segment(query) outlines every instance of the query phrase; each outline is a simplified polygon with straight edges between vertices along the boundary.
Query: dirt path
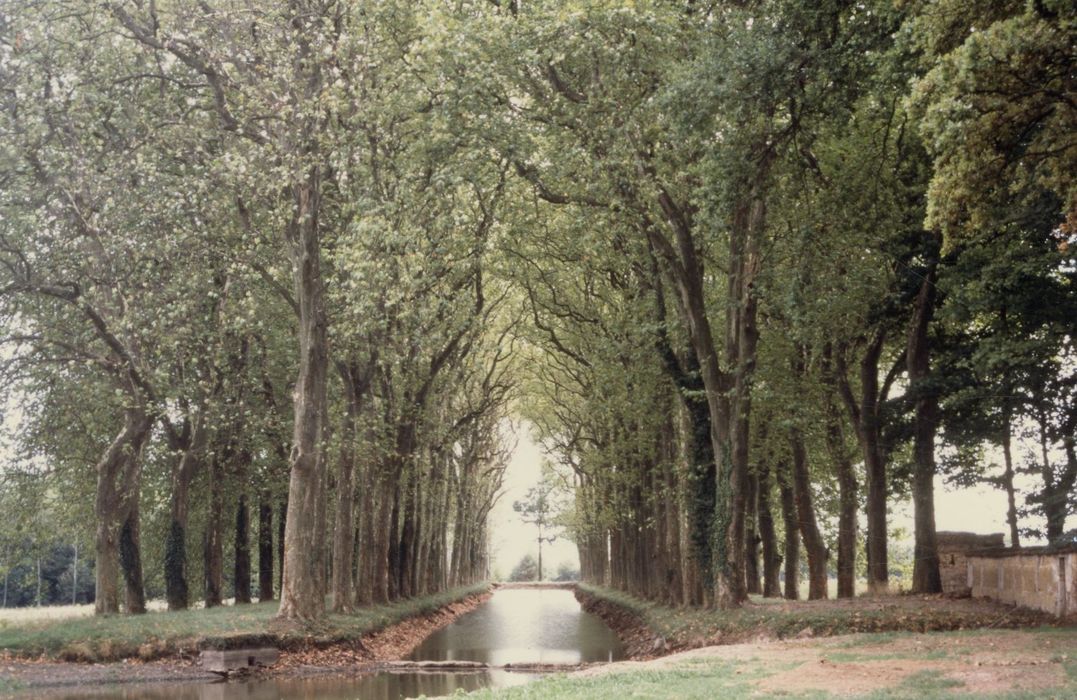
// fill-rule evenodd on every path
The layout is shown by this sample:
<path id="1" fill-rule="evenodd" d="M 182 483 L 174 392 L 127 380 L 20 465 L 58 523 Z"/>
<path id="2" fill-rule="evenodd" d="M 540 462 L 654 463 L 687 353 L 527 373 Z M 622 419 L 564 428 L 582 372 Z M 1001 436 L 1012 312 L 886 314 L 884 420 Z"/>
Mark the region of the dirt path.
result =
<path id="1" fill-rule="evenodd" d="M 779 693 L 825 692 L 838 696 L 859 695 L 896 687 L 918 680 L 976 696 L 1017 690 L 1052 696 L 1052 691 L 1067 688 L 1068 674 L 1077 668 L 1077 628 L 1046 631 L 993 630 L 989 632 L 965 633 L 902 633 L 890 635 L 848 635 L 818 639 L 771 641 L 704 647 L 651 660 L 619 662 L 578 672 L 577 676 L 584 678 L 625 672 L 671 670 L 711 662 L 736 663 L 736 673 L 757 679 L 750 682 L 764 695 Z"/>

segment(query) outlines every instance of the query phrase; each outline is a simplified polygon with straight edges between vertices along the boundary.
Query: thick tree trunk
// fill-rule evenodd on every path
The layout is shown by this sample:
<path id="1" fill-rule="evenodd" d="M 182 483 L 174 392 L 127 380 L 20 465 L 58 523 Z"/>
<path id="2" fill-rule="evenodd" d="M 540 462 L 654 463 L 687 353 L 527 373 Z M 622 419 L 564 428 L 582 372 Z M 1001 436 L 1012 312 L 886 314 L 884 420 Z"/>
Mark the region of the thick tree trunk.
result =
<path id="1" fill-rule="evenodd" d="M 189 607 L 189 589 L 187 577 L 187 535 L 189 515 L 189 493 L 191 483 L 202 466 L 206 432 L 203 418 L 200 413 L 194 420 L 190 435 L 172 445 L 173 450 L 183 450 L 171 469 L 170 528 L 166 537 L 164 558 L 166 599 L 169 610 L 183 610 Z"/>
<path id="2" fill-rule="evenodd" d="M 763 597 L 781 597 L 780 570 L 781 555 L 779 553 L 771 503 L 771 482 L 769 465 L 763 464 L 759 468 L 757 505 L 760 537 L 762 546 L 763 572 Z"/>
<path id="3" fill-rule="evenodd" d="M 132 406 L 125 411 L 123 428 L 106 450 L 96 466 L 97 478 L 95 501 L 96 532 L 95 537 L 95 585 L 96 589 L 95 614 L 111 614 L 119 612 L 120 605 L 119 592 L 121 537 L 126 524 L 130 528 L 129 516 L 132 510 L 136 511 L 141 472 L 140 467 L 142 450 L 149 436 L 152 420 L 141 406 Z"/>
<path id="4" fill-rule="evenodd" d="M 809 600 L 823 599 L 827 598 L 827 565 L 828 551 L 817 524 L 811 488 L 811 478 L 803 438 L 799 430 L 794 428 L 790 435 L 793 466 L 793 486 L 798 524 L 808 561 L 809 573 Z"/>
<path id="5" fill-rule="evenodd" d="M 722 608 L 738 607 L 746 598 L 743 555 L 744 472 L 740 471 L 741 443 L 734 444 L 730 402 L 725 396 L 736 380 L 721 371 L 710 321 L 706 310 L 702 268 L 685 211 L 664 192 L 660 197 L 660 203 L 675 233 L 676 247 L 657 231 L 648 231 L 649 239 L 669 267 L 678 290 L 679 306 L 700 370 L 707 399 L 711 443 L 716 465 L 715 473 L 716 498 L 711 532 L 712 558 L 710 570 L 703 571 L 709 582 L 712 570 L 714 602 Z M 747 412 L 735 414 L 747 420 Z"/>
<path id="6" fill-rule="evenodd" d="M 273 515 L 271 496 L 267 491 L 262 491 L 259 501 L 258 556 L 259 602 L 274 600 L 274 582 Z"/>
<path id="7" fill-rule="evenodd" d="M 319 222 L 321 187 L 321 172 L 313 165 L 302 181 L 293 185 L 294 211 L 286 236 L 293 258 L 295 297 L 298 306 L 299 370 L 295 388 L 294 427 L 291 458 L 288 509 L 285 528 L 283 578 L 279 618 L 309 620 L 320 617 L 325 611 L 324 511 L 326 482 L 323 445 L 326 424 L 328 353 L 327 325 L 321 264 L 321 238 Z"/>
<path id="8" fill-rule="evenodd" d="M 126 519 L 121 529 L 120 542 L 120 558 L 125 584 L 125 601 L 126 611 L 130 614 L 146 614 L 146 603 L 143 570 L 141 555 L 140 510 L 138 492 L 131 495 L 132 502 Z"/>
<path id="9" fill-rule="evenodd" d="M 784 531 L 784 598 L 791 600 L 799 600 L 799 549 L 800 537 L 794 492 L 789 466 L 780 465 L 777 476 L 781 502 Z"/>
<path id="10" fill-rule="evenodd" d="M 942 593 L 936 535 L 933 482 L 936 470 L 934 451 L 934 444 L 938 420 L 938 401 L 936 391 L 929 386 L 930 354 L 929 326 L 934 313 L 936 292 L 935 287 L 936 270 L 933 265 L 923 280 L 915 303 L 906 350 L 906 359 L 910 393 L 915 397 L 913 494 L 915 539 L 912 593 Z"/>

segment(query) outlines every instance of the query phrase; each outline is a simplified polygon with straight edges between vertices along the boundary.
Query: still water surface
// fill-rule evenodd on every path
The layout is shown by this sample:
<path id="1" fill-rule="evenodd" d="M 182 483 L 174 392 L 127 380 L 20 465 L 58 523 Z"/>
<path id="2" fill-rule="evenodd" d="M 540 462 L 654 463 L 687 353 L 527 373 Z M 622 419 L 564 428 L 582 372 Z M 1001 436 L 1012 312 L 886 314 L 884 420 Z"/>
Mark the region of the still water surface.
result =
<path id="1" fill-rule="evenodd" d="M 413 660 L 465 660 L 497 665 L 529 663 L 560 664 L 617 660 L 623 658 L 623 649 L 616 635 L 596 616 L 583 612 L 571 591 L 551 589 L 511 589 L 497 591 L 486 603 L 430 636 L 408 657 Z M 480 672 L 448 673 L 381 673 L 330 678 L 282 679 L 219 683 L 138 685 L 88 689 L 56 690 L 35 694 L 53 700 L 302 700 L 317 698 L 327 700 L 395 700 L 419 696 L 451 695 L 457 689 L 467 690 L 523 684 L 536 676 L 493 669 Z"/>

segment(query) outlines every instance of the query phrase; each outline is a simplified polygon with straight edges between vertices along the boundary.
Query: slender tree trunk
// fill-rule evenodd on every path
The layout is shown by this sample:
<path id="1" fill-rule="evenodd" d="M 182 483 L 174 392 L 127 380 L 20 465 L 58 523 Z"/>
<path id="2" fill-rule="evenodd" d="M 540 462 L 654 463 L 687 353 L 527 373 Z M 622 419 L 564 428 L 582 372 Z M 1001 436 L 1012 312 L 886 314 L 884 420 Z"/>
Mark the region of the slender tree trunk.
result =
<path id="1" fill-rule="evenodd" d="M 832 345 L 826 344 L 823 351 L 823 379 L 829 390 L 824 403 L 824 413 L 826 425 L 826 444 L 837 476 L 839 493 L 837 581 L 837 598 L 850 598 L 855 596 L 856 569 L 858 488 L 852 457 L 847 447 L 844 425 L 838 403 L 839 383 L 834 373 Z"/>
<path id="2" fill-rule="evenodd" d="M 1016 506 L 1016 491 L 1014 483 L 1014 472 L 1011 441 L 1011 420 L 1008 410 L 1005 416 L 1004 432 L 1002 442 L 1005 466 L 1003 475 L 1002 484 L 1007 496 L 1007 520 L 1010 532 L 1010 546 L 1015 549 L 1020 548 L 1020 536 L 1018 528 L 1018 520 Z"/>
<path id="3" fill-rule="evenodd" d="M 906 352 L 907 369 L 911 394 L 915 396 L 913 493 L 915 538 L 912 593 L 942 593 L 936 535 L 933 482 L 936 470 L 934 452 L 934 444 L 938 420 L 938 398 L 935 390 L 929 386 L 930 360 L 929 328 L 934 312 L 936 294 L 935 287 L 936 269 L 934 264 L 924 278 L 917 296 L 910 328 Z"/>
<path id="4" fill-rule="evenodd" d="M 273 511 L 271 497 L 268 491 L 262 491 L 259 500 L 258 558 L 259 584 L 259 602 L 274 600 L 274 580 L 273 573 L 274 569 L 273 530 Z"/>
<path id="5" fill-rule="evenodd" d="M 72 578 L 73 576 L 72 593 L 72 605 L 77 604 L 78 578 L 78 543 L 76 542 L 73 546 L 74 553 L 73 557 Z"/>
<path id="6" fill-rule="evenodd" d="M 795 428 L 791 431 L 790 438 L 793 461 L 793 488 L 798 524 L 808 561 L 809 573 L 809 600 L 822 599 L 827 598 L 827 548 L 817 525 L 811 489 L 811 480 L 803 438 L 799 430 Z"/>
<path id="7" fill-rule="evenodd" d="M 769 465 L 764 463 L 760 466 L 758 478 L 759 482 L 757 504 L 760 536 L 762 547 L 763 571 L 763 597 L 781 597 L 780 570 L 781 557 L 779 553 L 771 503 L 771 485 Z"/>
<path id="8" fill-rule="evenodd" d="M 223 601 L 223 543 L 222 539 L 223 483 L 223 470 L 221 450 L 217 449 L 210 462 L 210 489 L 209 510 L 203 538 L 204 583 L 204 603 L 206 608 L 220 606 Z"/>
<path id="9" fill-rule="evenodd" d="M 249 538 L 250 524 L 246 492 L 241 492 L 238 501 L 236 513 L 236 526 L 234 550 L 234 587 L 236 604 L 251 604 L 251 563 Z"/>
<path id="10" fill-rule="evenodd" d="M 857 534 L 857 484 L 853 464 L 845 450 L 845 440 L 841 430 L 840 419 L 834 411 L 828 419 L 828 440 L 838 479 L 839 497 L 838 545 L 837 579 L 838 587 L 837 594 L 839 598 L 850 598 L 855 596 L 855 569 Z"/>
<path id="11" fill-rule="evenodd" d="M 376 557 L 376 546 L 378 534 L 375 530 L 376 517 L 378 504 L 376 499 L 377 487 L 374 477 L 374 470 L 368 466 L 360 514 L 362 521 L 362 530 L 361 550 L 356 584 L 357 604 L 361 606 L 370 605 L 373 601 L 373 596 L 375 569 L 373 565 Z"/>
<path id="12" fill-rule="evenodd" d="M 277 591 L 283 590 L 283 571 L 285 556 L 285 540 L 286 524 L 288 508 L 288 499 L 286 495 L 279 506 L 279 515 L 277 523 L 277 559 L 278 563 L 277 574 Z"/>
<path id="13" fill-rule="evenodd" d="M 886 593 L 888 589 L 887 512 L 886 460 L 881 443 L 880 404 L 883 397 L 879 384 L 879 364 L 886 336 L 885 330 L 878 330 L 866 348 L 860 363 L 860 401 L 855 400 L 847 381 L 843 353 L 835 353 L 839 366 L 836 378 L 841 395 L 855 427 L 865 466 L 867 496 L 866 500 L 867 528 L 866 544 L 868 589 L 871 594 Z"/>
<path id="14" fill-rule="evenodd" d="M 763 593 L 760 581 L 760 564 L 759 559 L 761 539 L 758 532 L 758 522 L 759 516 L 758 507 L 759 475 L 753 474 L 746 481 L 747 486 L 746 500 L 747 504 L 745 516 L 745 571 L 747 593 L 758 594 Z"/>
<path id="15" fill-rule="evenodd" d="M 345 393 L 345 411 L 341 433 L 341 444 L 338 466 L 336 515 L 333 538 L 333 570 L 331 583 L 332 609 L 337 612 L 349 611 L 354 605 L 354 590 L 352 586 L 352 573 L 354 549 L 354 481 L 356 425 L 359 403 L 354 369 L 340 362 L 338 367 Z"/>
<path id="16" fill-rule="evenodd" d="M 799 600 L 799 547 L 800 537 L 794 492 L 789 466 L 779 466 L 777 477 L 781 502 L 784 531 L 784 598 L 791 600 Z"/>

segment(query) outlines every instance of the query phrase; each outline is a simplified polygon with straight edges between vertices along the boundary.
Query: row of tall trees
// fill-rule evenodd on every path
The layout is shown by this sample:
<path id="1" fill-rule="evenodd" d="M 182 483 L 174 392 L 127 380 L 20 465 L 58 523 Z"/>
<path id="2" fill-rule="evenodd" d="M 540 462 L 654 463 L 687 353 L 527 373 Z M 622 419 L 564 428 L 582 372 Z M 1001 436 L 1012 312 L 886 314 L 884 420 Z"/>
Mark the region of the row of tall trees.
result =
<path id="1" fill-rule="evenodd" d="M 417 595 L 486 576 L 486 521 L 507 459 L 503 423 L 511 390 L 505 286 L 486 273 L 505 195 L 505 165 L 475 155 L 475 146 L 432 106 L 422 61 L 418 16 L 395 6 L 361 8 L 334 2 L 196 5 L 61 1 L 6 7 L 2 16 L 2 258 L 8 404 L 16 414 L 19 458 L 8 472 L 40 479 L 43 494 L 65 493 L 69 522 L 97 524 L 92 540 L 98 613 L 144 612 L 147 587 L 181 610 L 199 588 L 207 606 L 222 603 L 227 567 L 235 601 L 265 600 L 280 596 L 282 617 L 307 619 L 333 608 Z M 256 520 L 257 556 L 250 550 Z"/>
<path id="2" fill-rule="evenodd" d="M 199 586 L 208 605 L 225 597 L 227 568 L 237 601 L 279 596 L 283 618 L 313 619 L 325 611 L 431 591 L 485 575 L 486 525 L 512 445 L 503 428 L 513 399 L 576 479 L 576 536 L 584 577 L 675 602 L 738 606 L 753 589 L 766 592 L 793 595 L 802 546 L 814 597 L 825 596 L 828 561 L 836 559 L 840 594 L 851 596 L 860 558 L 873 591 L 889 585 L 887 510 L 893 496 L 911 494 L 916 514 L 915 589 L 937 590 L 932 484 L 940 471 L 1006 488 L 1017 542 L 1020 470 L 1034 469 L 1042 484 L 1028 500 L 1056 537 L 1075 504 L 1074 278 L 1073 11 L 1065 2 L 632 2 L 350 3 L 337 0 L 206 2 L 43 0 L 0 10 L 0 289 L 7 402 L 18 438 L 10 471 L 34 478 L 69 523 L 92 523 L 98 612 L 143 611 L 147 586 L 181 609 Z M 1000 445 L 1007 459 L 1000 474 L 978 468 L 984 445 Z M 1029 429 L 1039 450 L 1031 460 L 1020 452 Z"/>
<path id="3" fill-rule="evenodd" d="M 826 597 L 828 572 L 837 574 L 838 596 L 851 596 L 861 575 L 874 593 L 890 587 L 888 510 L 895 500 L 911 499 L 916 523 L 912 591 L 941 590 L 935 538 L 934 485 L 939 474 L 965 485 L 986 481 L 1007 491 L 1012 545 L 1025 534 L 1057 540 L 1076 505 L 1074 336 L 1077 302 L 1072 248 L 1074 204 L 1073 10 L 1058 3 L 934 3 L 757 2 L 596 8 L 569 14 L 558 4 L 531 6 L 510 32 L 517 53 L 536 52 L 546 61 L 508 73 L 520 98 L 515 120 L 530 136 L 516 169 L 532 186 L 546 234 L 516 244 L 514 274 L 532 309 L 531 340 L 543 361 L 533 374 L 542 402 L 531 412 L 548 445 L 575 476 L 575 530 L 584 577 L 669 602 L 736 606 L 751 592 L 797 598 L 801 561 L 806 563 L 810 598 Z M 1021 532 L 1020 515 L 1040 523 Z M 1016 485 L 1028 473 L 1024 501 Z"/>

